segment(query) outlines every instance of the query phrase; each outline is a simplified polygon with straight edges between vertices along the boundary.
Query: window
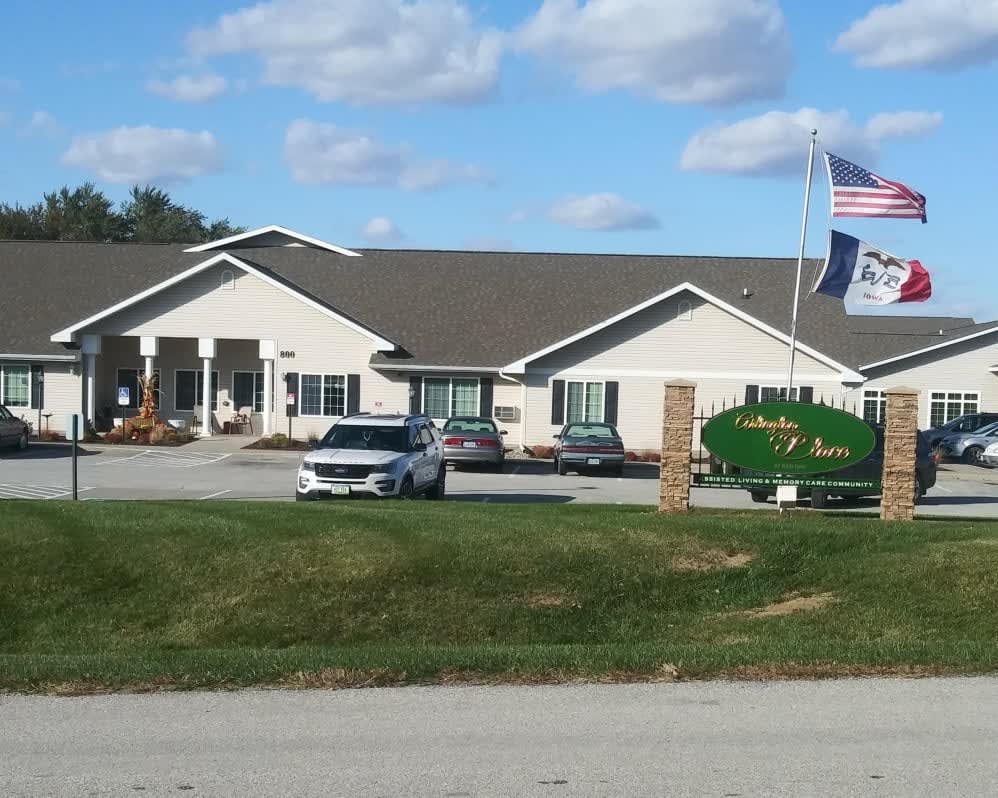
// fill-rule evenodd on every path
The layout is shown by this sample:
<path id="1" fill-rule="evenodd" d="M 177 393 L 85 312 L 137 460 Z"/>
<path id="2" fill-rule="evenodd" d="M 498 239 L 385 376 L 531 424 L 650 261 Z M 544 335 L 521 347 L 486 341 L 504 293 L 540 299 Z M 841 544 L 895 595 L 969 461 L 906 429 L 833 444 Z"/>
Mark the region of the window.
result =
<path id="1" fill-rule="evenodd" d="M 566 408 L 565 419 L 567 423 L 577 422 L 604 421 L 604 384 L 600 382 L 566 382 Z"/>
<path id="2" fill-rule="evenodd" d="M 355 450 L 406 452 L 410 449 L 411 442 L 407 438 L 406 427 L 400 426 L 379 426 L 355 424 L 333 425 L 321 441 L 318 448 L 329 448 Z"/>
<path id="3" fill-rule="evenodd" d="M 221 289 L 234 290 L 234 273 L 230 270 L 224 270 L 221 274 Z"/>
<path id="4" fill-rule="evenodd" d="M 678 303 L 677 310 L 677 314 L 676 318 L 680 320 L 692 320 L 692 306 L 689 301 L 683 300 Z"/>
<path id="5" fill-rule="evenodd" d="M 312 416 L 335 417 L 346 415 L 346 385 L 347 379 L 345 375 L 301 374 L 299 411 L 302 416 Z"/>
<path id="6" fill-rule="evenodd" d="M 0 367 L 0 403 L 10 407 L 22 407 L 26 408 L 30 406 L 31 394 L 30 388 L 31 376 L 30 365 L 5 365 Z"/>
<path id="7" fill-rule="evenodd" d="M 978 413 L 980 397 L 979 392 L 968 392 L 955 391 L 951 392 L 930 392 L 930 427 L 938 427 L 961 415 L 973 413 Z"/>
<path id="8" fill-rule="evenodd" d="M 428 427 L 424 424 L 419 427 L 419 442 L 428 446 L 434 442 L 433 436 Z"/>
<path id="9" fill-rule="evenodd" d="M 883 391 L 877 390 L 864 390 L 863 397 L 863 420 L 870 424 L 874 424 L 881 425 L 885 423 L 887 402 L 886 395 Z"/>
<path id="10" fill-rule="evenodd" d="M 178 411 L 193 411 L 194 407 L 202 404 L 203 390 L 203 369 L 177 370 L 175 374 L 175 394 L 174 409 Z M 213 370 L 211 374 L 211 411 L 218 411 L 218 372 Z"/>
<path id="11" fill-rule="evenodd" d="M 114 400 L 116 408 L 123 406 L 117 404 L 117 388 L 129 388 L 129 403 L 123 407 L 132 409 L 138 409 L 141 405 L 142 392 L 138 382 L 139 375 L 144 374 L 144 369 L 117 368 L 116 373 L 117 378 Z M 160 409 L 160 370 L 156 368 L 153 372 L 156 379 L 156 389 L 154 393 L 154 409 Z"/>
<path id="12" fill-rule="evenodd" d="M 233 371 L 233 377 L 232 390 L 233 402 L 236 409 L 244 407 L 252 407 L 254 413 L 262 413 L 264 409 L 264 377 L 263 372 L 240 371 Z"/>
<path id="13" fill-rule="evenodd" d="M 426 378 L 424 382 L 424 392 L 423 411 L 428 416 L 439 419 L 454 416 L 479 416 L 479 382 L 477 378 L 470 379 Z"/>
<path id="14" fill-rule="evenodd" d="M 760 386 L 760 402 L 779 402 L 786 401 L 787 391 L 786 387 L 768 386 Z M 791 397 L 790 401 L 794 402 L 798 401 L 798 387 L 791 388 Z"/>

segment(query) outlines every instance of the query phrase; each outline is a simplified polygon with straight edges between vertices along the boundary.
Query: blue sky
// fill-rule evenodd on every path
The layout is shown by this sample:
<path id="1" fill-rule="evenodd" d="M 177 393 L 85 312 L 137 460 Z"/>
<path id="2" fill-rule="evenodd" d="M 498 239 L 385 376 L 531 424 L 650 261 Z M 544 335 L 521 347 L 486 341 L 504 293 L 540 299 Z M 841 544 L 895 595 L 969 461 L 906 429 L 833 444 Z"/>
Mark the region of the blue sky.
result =
<path id="1" fill-rule="evenodd" d="M 113 199 L 124 199 L 130 182 L 161 183 L 177 200 L 249 228 L 277 222 L 342 245 L 794 257 L 797 249 L 807 138 L 812 123 L 826 147 L 927 195 L 929 222 L 838 219 L 834 226 L 904 257 L 920 259 L 934 277 L 934 300 L 901 311 L 998 317 L 998 299 L 991 290 L 990 228 L 996 179 L 994 89 L 998 56 L 998 0 L 806 3 L 799 0 L 492 0 L 277 0 L 263 4 L 178 0 L 169 4 L 17 4 L 6 10 L 10 37 L 0 55 L 0 201 L 29 203 L 58 186 L 92 180 Z M 807 254 L 823 255 L 828 224 L 826 179 L 816 170 Z"/>

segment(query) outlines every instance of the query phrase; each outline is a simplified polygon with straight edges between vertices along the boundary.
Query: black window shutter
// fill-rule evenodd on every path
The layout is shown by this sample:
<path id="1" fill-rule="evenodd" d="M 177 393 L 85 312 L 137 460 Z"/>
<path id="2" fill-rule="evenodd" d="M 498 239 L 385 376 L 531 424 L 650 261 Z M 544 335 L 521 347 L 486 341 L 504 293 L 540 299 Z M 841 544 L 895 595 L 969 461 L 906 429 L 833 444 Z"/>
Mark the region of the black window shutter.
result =
<path id="1" fill-rule="evenodd" d="M 486 418 L 492 418 L 493 414 L 493 378 L 489 377 L 484 377 L 479 380 L 480 388 L 480 416 Z"/>
<path id="2" fill-rule="evenodd" d="M 565 414 L 565 380 L 552 380 L 552 399 L 551 424 L 560 426 L 564 424 Z"/>
<path id="3" fill-rule="evenodd" d="M 760 390 L 759 385 L 747 385 L 745 391 L 745 404 L 754 404 L 759 402 L 759 396 Z"/>
<path id="4" fill-rule="evenodd" d="M 30 405 L 31 409 L 44 409 L 44 366 L 40 365 L 31 365 L 31 400 Z"/>
<path id="5" fill-rule="evenodd" d="M 814 390 L 812 386 L 800 386 L 798 392 L 799 402 L 804 403 L 813 403 L 813 398 Z"/>
<path id="6" fill-rule="evenodd" d="M 358 413 L 360 409 L 360 375 L 356 374 L 347 374 L 347 405 L 346 410 L 347 414 L 351 414 Z"/>
<path id="7" fill-rule="evenodd" d="M 286 394 L 293 394 L 295 399 L 294 404 L 285 404 L 285 415 L 288 417 L 298 417 L 298 409 L 301 397 L 299 395 L 299 374 L 291 372 L 286 374 Z"/>
<path id="8" fill-rule="evenodd" d="M 412 376 L 409 381 L 410 389 L 409 412 L 414 415 L 422 413 L 422 390 L 423 378 L 419 376 Z"/>
<path id="9" fill-rule="evenodd" d="M 605 423 L 617 425 L 618 409 L 619 382 L 615 381 L 607 381 L 605 384 L 605 408 L 604 419 Z"/>

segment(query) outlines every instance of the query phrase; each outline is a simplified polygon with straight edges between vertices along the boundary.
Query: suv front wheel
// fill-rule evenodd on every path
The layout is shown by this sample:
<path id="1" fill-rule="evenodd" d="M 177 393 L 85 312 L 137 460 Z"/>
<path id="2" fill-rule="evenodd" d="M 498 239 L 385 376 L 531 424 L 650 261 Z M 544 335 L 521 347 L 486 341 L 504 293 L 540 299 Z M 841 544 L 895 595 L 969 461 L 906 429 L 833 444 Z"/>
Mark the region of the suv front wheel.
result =
<path id="1" fill-rule="evenodd" d="M 399 499 L 406 500 L 413 498 L 414 494 L 414 483 L 411 475 L 406 475 L 403 479 L 400 485 L 399 490 L 397 495 Z"/>

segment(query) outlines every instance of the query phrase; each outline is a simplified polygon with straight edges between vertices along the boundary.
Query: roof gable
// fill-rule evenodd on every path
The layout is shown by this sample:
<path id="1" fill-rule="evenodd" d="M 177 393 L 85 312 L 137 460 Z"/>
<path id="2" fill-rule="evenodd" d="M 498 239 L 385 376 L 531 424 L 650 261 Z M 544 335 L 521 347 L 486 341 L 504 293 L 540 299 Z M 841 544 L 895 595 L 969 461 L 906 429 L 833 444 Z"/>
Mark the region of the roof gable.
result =
<path id="1" fill-rule="evenodd" d="M 289 229 L 278 225 L 266 226 L 188 248 L 183 251 L 191 253 L 205 252 L 236 248 L 273 247 L 312 247 L 325 250 L 349 257 L 361 257 L 359 253 Z"/>

